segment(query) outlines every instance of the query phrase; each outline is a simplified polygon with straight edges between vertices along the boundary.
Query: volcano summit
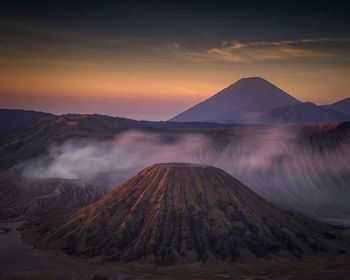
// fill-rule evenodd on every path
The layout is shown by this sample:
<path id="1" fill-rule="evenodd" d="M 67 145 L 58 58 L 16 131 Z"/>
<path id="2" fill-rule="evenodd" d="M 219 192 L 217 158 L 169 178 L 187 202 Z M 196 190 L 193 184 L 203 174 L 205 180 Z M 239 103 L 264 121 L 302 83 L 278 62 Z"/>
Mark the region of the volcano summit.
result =
<path id="1" fill-rule="evenodd" d="M 349 109 L 349 101 L 345 99 L 336 103 L 325 106 L 318 106 L 309 102 L 303 103 L 263 78 L 257 77 L 251 77 L 247 78 L 243 78 L 232 84 L 218 93 L 170 119 L 170 121 L 179 122 L 206 122 L 229 123 L 252 124 L 284 125 L 291 124 L 302 124 L 307 125 L 346 121 L 350 120 Z"/>

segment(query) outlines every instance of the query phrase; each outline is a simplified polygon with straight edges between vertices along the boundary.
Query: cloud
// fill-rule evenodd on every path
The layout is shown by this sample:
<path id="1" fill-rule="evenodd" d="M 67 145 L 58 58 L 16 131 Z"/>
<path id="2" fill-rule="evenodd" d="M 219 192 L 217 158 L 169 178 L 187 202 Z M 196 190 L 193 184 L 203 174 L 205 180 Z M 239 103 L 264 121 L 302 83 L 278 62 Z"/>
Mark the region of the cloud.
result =
<path id="1" fill-rule="evenodd" d="M 244 42 L 235 40 L 231 41 L 223 41 L 219 46 L 199 51 L 190 50 L 185 46 L 175 42 L 166 44 L 158 47 L 154 47 L 153 50 L 180 58 L 196 62 L 203 62 L 218 61 L 236 63 L 246 63 L 270 61 L 278 61 L 304 58 L 325 59 L 339 58 L 342 55 L 337 52 L 337 44 L 350 42 L 350 38 L 303 38 L 305 39 L 293 40 L 269 41 L 262 41 Z M 324 48 L 322 44 L 333 44 L 333 48 Z"/>
<path id="2" fill-rule="evenodd" d="M 234 41 L 227 46 L 216 48 L 209 49 L 207 53 L 209 57 L 215 60 L 220 60 L 230 62 L 240 62 L 245 63 L 257 61 L 280 60 L 284 60 L 294 58 L 328 57 L 332 57 L 333 54 L 321 51 L 300 48 L 296 47 L 280 42 L 254 42 L 247 44 L 242 43 Z"/>

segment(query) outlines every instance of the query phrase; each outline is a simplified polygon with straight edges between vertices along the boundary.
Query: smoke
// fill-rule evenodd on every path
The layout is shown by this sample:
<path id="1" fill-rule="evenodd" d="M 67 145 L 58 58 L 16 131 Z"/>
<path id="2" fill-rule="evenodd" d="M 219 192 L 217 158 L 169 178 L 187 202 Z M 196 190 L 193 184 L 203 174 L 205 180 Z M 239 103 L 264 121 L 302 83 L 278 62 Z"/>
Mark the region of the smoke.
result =
<path id="1" fill-rule="evenodd" d="M 186 162 L 212 165 L 220 168 L 231 174 L 264 197 L 282 207 L 302 212 L 314 216 L 331 217 L 350 216 L 350 145 L 349 141 L 338 142 L 327 144 L 322 137 L 315 142 L 299 141 L 303 136 L 293 130 L 283 129 L 241 129 L 241 130 L 217 133 L 213 132 L 207 132 L 188 134 L 172 132 L 162 133 L 147 133 L 136 131 L 126 132 L 113 139 L 103 141 L 99 140 L 87 140 L 71 139 L 60 145 L 51 146 L 46 155 L 27 163 L 23 168 L 24 175 L 37 178 L 69 178 L 89 180 L 110 180 L 112 184 L 116 185 L 134 175 L 143 168 L 152 164 L 164 162 Z"/>
<path id="2" fill-rule="evenodd" d="M 206 141 L 202 136 L 196 135 L 180 135 L 170 136 L 132 131 L 122 134 L 111 140 L 104 141 L 71 139 L 59 146 L 55 145 L 49 149 L 48 154 L 25 165 L 23 172 L 27 177 L 43 178 L 93 179 L 102 174 L 114 173 L 119 175 L 124 172 L 133 173 L 149 165 L 161 162 L 183 161 L 190 162 L 194 162 L 194 152 L 199 143 L 203 143 Z"/>

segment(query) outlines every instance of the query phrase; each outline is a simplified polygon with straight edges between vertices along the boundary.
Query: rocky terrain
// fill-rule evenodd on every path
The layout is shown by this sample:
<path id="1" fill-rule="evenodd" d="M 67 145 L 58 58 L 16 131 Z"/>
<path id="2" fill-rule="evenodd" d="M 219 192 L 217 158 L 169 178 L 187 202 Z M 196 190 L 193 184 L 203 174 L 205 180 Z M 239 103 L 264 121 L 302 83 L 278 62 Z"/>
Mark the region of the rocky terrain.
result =
<path id="1" fill-rule="evenodd" d="M 4 169 L 23 164 L 33 166 L 39 163 L 39 168 L 45 168 L 53 159 L 50 147 L 64 145 L 68 141 L 76 141 L 83 144 L 75 148 L 76 152 L 87 143 L 93 148 L 101 142 L 109 141 L 109 147 L 121 151 L 125 150 L 125 143 L 117 145 L 113 142 L 115 138 L 129 131 L 137 131 L 139 137 L 137 142 L 128 141 L 130 149 L 112 159 L 115 164 L 109 165 L 103 176 L 99 176 L 93 183 L 102 181 L 103 185 L 108 184 L 108 177 L 118 177 L 109 183 L 119 183 L 133 175 L 140 169 L 156 162 L 173 161 L 182 161 L 217 166 L 237 178 L 263 197 L 282 207 L 305 214 L 317 219 L 334 220 L 336 224 L 350 221 L 350 196 L 349 192 L 350 168 L 349 163 L 350 123 L 346 122 L 309 126 L 293 126 L 279 127 L 257 126 L 222 125 L 211 123 L 138 122 L 133 120 L 96 115 L 67 115 L 48 120 L 33 122 L 0 138 L 0 166 Z M 168 153 L 169 148 L 181 147 L 181 141 L 189 135 L 195 138 L 187 141 L 188 151 L 184 153 Z M 118 168 L 126 159 L 133 161 L 126 170 Z M 81 165 L 90 159 L 81 156 L 75 165 Z M 130 152 L 137 158 L 132 160 Z M 95 170 L 91 169 L 89 173 L 93 174 Z"/>
<path id="2" fill-rule="evenodd" d="M 42 248 L 59 249 L 70 255 L 90 257 L 99 257 L 110 261 L 123 262 L 133 261 L 162 264 L 179 264 L 201 262 L 207 263 L 245 261 L 255 261 L 262 258 L 296 258 L 326 254 L 347 254 L 350 239 L 346 231 L 310 220 L 301 216 L 289 213 L 273 205 L 252 191 L 230 175 L 215 167 L 182 163 L 165 163 L 148 167 L 98 201 L 75 212 L 27 226 L 23 230 L 25 238 L 33 244 Z"/>
<path id="3" fill-rule="evenodd" d="M 16 169 L 10 169 L 5 171 L 0 171 L 0 220 L 7 220 L 12 219 L 23 220 L 30 220 L 58 214 L 66 213 L 96 201 L 110 191 L 111 187 L 88 183 L 84 183 L 77 180 L 59 179 L 35 179 L 22 176 Z"/>

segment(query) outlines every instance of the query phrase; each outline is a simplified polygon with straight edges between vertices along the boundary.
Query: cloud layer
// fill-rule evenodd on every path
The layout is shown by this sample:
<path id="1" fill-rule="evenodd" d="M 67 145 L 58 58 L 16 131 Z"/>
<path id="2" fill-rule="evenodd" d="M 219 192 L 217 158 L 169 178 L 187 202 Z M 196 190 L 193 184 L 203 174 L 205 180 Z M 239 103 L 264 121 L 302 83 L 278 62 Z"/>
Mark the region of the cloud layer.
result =
<path id="1" fill-rule="evenodd" d="M 223 41 L 220 46 L 207 49 L 200 51 L 190 50 L 185 46 L 175 42 L 166 44 L 161 47 L 154 47 L 155 50 L 174 55 L 186 59 L 197 62 L 220 61 L 234 63 L 248 63 L 268 61 L 276 61 L 302 58 L 315 59 L 338 59 L 344 55 L 349 53 L 349 48 L 344 48 L 338 45 L 349 44 L 350 38 L 305 38 L 298 40 L 264 41 L 243 42 L 235 40 L 229 41 Z"/>

